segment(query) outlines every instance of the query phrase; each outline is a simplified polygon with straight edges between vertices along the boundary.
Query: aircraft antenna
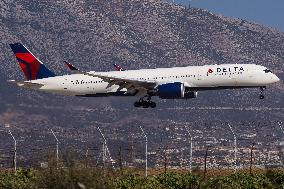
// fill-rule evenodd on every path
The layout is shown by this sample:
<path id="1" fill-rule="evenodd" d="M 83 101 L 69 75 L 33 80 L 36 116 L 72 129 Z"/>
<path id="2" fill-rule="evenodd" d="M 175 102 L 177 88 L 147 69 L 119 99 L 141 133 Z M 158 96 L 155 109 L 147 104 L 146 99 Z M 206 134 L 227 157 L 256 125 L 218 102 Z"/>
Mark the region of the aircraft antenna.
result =
<path id="1" fill-rule="evenodd" d="M 59 157 L 59 141 L 57 137 L 52 129 L 49 130 L 52 132 L 52 133 L 56 141 L 56 163 L 58 169 Z"/>
<path id="2" fill-rule="evenodd" d="M 14 142 L 14 155 L 13 160 L 14 168 L 14 172 L 16 175 L 17 169 L 17 142 L 10 129 L 10 125 L 8 124 L 6 124 L 5 127 L 9 129 L 8 132 L 9 134 L 12 138 Z"/>
<path id="3" fill-rule="evenodd" d="M 191 174 L 192 168 L 192 155 L 193 143 L 193 139 L 191 133 L 190 134 L 189 130 L 187 126 L 185 128 L 189 136 L 190 142 L 190 153 L 189 166 L 189 170 Z"/>
<path id="4" fill-rule="evenodd" d="M 147 136 L 142 127 L 143 126 L 139 126 L 144 136 L 145 140 L 145 175 L 146 179 L 148 175 L 148 140 Z"/>
<path id="5" fill-rule="evenodd" d="M 229 123 L 228 122 L 228 126 L 233 135 L 234 139 L 234 170 L 236 173 L 237 165 L 237 139 L 234 131 Z"/>

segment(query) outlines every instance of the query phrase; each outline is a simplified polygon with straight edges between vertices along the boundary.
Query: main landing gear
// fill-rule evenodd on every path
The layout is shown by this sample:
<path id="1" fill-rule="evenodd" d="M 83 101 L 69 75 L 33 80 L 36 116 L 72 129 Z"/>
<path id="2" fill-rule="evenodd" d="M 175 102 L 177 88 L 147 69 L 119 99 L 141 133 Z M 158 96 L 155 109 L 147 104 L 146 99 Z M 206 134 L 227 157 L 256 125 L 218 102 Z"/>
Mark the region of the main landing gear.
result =
<path id="1" fill-rule="evenodd" d="M 136 107 L 150 108 L 148 107 L 154 108 L 156 107 L 156 103 L 151 101 L 151 97 L 148 97 L 147 100 L 144 100 L 144 98 L 140 98 L 140 100 L 135 102 L 134 105 Z"/>
<path id="2" fill-rule="evenodd" d="M 259 97 L 260 99 L 264 99 L 265 97 L 263 93 L 266 88 L 267 87 L 260 87 L 260 93 Z"/>

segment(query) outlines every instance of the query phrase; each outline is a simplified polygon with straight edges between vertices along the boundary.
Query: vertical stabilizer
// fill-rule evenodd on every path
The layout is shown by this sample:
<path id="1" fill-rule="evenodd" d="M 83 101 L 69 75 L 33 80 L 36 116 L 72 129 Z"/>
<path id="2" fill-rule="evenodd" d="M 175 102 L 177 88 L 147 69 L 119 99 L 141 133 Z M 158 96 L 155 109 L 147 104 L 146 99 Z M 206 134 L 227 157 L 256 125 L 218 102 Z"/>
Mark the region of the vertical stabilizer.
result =
<path id="1" fill-rule="evenodd" d="M 51 77 L 53 77 L 56 75 L 51 71 L 39 60 L 23 45 L 20 43 L 16 43 L 14 44 L 10 44 L 10 46 L 16 57 L 24 73 L 27 80 L 33 80 Z"/>

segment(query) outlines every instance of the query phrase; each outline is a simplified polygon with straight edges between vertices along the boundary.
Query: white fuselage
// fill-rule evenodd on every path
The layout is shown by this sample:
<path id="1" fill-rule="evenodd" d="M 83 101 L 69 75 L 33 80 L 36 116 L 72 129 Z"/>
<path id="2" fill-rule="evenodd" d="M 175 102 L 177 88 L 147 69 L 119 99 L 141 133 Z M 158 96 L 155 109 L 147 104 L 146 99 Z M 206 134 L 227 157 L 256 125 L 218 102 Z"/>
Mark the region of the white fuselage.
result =
<path id="1" fill-rule="evenodd" d="M 277 82 L 279 79 L 276 75 L 271 72 L 265 72 L 266 68 L 265 67 L 253 64 L 227 64 L 223 65 L 214 65 L 196 66 L 150 69 L 134 70 L 122 71 L 100 72 L 88 72 L 107 76 L 124 78 L 151 81 L 156 81 L 157 85 L 178 82 L 184 83 L 185 87 L 191 88 L 197 91 L 200 90 L 206 90 L 222 88 L 260 87 Z M 69 75 L 59 76 L 35 80 L 29 82 L 42 84 L 42 86 L 36 89 L 44 91 L 57 93 L 67 95 L 77 95 L 81 96 L 88 95 L 93 96 L 116 95 L 117 90 L 120 86 L 114 85 L 108 88 L 108 83 L 97 77 L 94 77 L 82 74 L 73 74 Z M 126 92 L 126 89 L 119 92 Z"/>

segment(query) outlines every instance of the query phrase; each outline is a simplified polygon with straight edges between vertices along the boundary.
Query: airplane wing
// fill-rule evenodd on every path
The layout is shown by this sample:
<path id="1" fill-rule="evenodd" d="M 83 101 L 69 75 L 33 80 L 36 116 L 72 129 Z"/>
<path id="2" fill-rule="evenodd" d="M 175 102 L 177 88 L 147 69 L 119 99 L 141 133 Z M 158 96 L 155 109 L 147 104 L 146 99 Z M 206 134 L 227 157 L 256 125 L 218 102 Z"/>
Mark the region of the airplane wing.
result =
<path id="1" fill-rule="evenodd" d="M 147 93 L 148 90 L 153 90 L 157 85 L 156 81 L 146 80 L 137 79 L 133 78 L 127 78 L 121 77 L 111 76 L 104 74 L 98 74 L 94 72 L 88 72 L 82 71 L 77 68 L 71 64 L 65 61 L 66 65 L 72 70 L 76 71 L 76 73 L 79 73 L 90 76 L 95 77 L 101 78 L 104 81 L 109 83 L 107 87 L 108 88 L 114 85 L 119 85 L 118 91 L 123 90 L 121 89 L 126 88 L 128 93 L 129 92 L 135 90 L 140 94 L 141 93 Z"/>
<path id="2" fill-rule="evenodd" d="M 8 80 L 9 83 L 12 83 L 18 85 L 20 87 L 32 89 L 38 89 L 42 87 L 43 85 L 44 87 L 44 84 L 29 82 L 31 81 L 22 81 Z"/>

